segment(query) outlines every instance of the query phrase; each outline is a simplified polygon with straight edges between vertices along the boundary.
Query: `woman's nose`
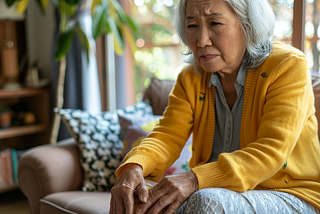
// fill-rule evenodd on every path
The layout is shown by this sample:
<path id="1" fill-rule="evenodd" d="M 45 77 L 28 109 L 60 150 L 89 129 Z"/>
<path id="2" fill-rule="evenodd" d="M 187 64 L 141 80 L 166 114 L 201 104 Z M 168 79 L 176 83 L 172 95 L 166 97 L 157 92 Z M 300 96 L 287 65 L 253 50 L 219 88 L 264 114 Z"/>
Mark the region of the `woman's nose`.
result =
<path id="1" fill-rule="evenodd" d="M 210 39 L 209 29 L 208 29 L 205 27 L 201 27 L 199 30 L 198 35 L 197 46 L 200 47 L 210 46 L 213 45 L 211 38 Z"/>

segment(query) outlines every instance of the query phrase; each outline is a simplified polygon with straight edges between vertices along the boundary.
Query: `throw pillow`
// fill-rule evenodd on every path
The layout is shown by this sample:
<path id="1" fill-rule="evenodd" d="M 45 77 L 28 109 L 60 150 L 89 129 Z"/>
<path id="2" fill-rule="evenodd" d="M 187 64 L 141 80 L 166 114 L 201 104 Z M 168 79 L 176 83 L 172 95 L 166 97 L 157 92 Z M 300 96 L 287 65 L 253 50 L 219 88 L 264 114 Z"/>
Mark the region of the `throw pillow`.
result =
<path id="1" fill-rule="evenodd" d="M 123 155 L 125 156 L 131 149 L 139 145 L 144 138 L 149 134 L 158 123 L 161 116 L 149 115 L 142 116 L 136 115 L 118 114 L 120 126 L 121 126 L 121 136 L 123 141 L 124 147 Z M 189 171 L 188 162 L 191 155 L 192 141 L 192 136 L 190 136 L 183 149 L 181 153 L 179 158 L 173 163 L 173 165 L 166 170 L 165 175 L 169 175 L 176 174 L 184 172 Z"/>
<path id="2" fill-rule="evenodd" d="M 156 115 L 163 115 L 163 113 L 168 105 L 168 101 L 170 92 L 174 86 L 175 85 L 175 81 L 171 80 L 161 80 L 156 78 L 152 78 L 149 86 L 144 93 L 143 100 L 144 101 L 151 104 L 152 107 L 153 105 L 153 114 Z"/>
<path id="3" fill-rule="evenodd" d="M 114 112 L 104 112 L 96 114 L 92 114 L 84 110 L 68 109 L 55 110 L 62 116 L 62 119 L 67 126 L 71 134 L 75 139 L 80 150 L 81 155 L 81 159 L 80 161 L 85 174 L 82 190 L 85 191 L 109 191 L 116 181 L 115 172 L 121 163 L 122 159 L 123 144 L 120 138 L 120 127 L 117 112 L 122 113 L 139 115 L 143 116 L 144 115 L 152 114 L 152 109 L 150 105 L 144 102 L 140 102 L 135 105 L 127 107 L 123 109 L 119 109 Z"/>

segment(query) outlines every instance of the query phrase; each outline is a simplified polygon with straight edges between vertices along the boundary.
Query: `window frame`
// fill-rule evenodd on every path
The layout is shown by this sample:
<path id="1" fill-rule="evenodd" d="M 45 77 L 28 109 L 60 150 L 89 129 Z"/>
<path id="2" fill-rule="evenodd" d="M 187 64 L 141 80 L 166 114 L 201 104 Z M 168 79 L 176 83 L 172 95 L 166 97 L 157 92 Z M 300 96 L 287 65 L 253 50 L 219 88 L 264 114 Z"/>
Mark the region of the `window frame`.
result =
<path id="1" fill-rule="evenodd" d="M 294 1 L 293 14 L 293 20 L 292 29 L 293 27 L 292 43 L 293 47 L 294 47 L 304 52 L 305 46 L 305 30 L 304 32 L 305 26 L 306 4 L 306 0 L 296 0 Z"/>

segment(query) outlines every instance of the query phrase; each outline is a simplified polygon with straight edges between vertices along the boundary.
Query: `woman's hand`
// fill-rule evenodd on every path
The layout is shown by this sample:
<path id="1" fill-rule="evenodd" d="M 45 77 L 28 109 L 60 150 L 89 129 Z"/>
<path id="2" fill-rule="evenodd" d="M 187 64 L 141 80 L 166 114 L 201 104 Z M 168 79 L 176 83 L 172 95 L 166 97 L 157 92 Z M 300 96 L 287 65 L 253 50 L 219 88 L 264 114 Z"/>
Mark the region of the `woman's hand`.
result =
<path id="1" fill-rule="evenodd" d="M 143 203 L 147 203 L 148 190 L 145 183 L 141 166 L 136 164 L 129 164 L 124 170 L 114 186 L 112 187 L 111 192 L 110 210 L 109 214 L 133 214 L 134 205 L 135 201 L 134 200 L 136 194 L 139 200 Z"/>
<path id="2" fill-rule="evenodd" d="M 150 191 L 150 197 L 147 202 L 147 203 L 139 205 L 136 211 L 136 214 L 142 214 L 146 213 L 151 214 L 165 213 L 168 214 L 175 213 L 178 209 L 192 194 L 198 190 L 198 180 L 193 172 L 188 172 L 184 173 L 175 175 L 167 176 L 160 180 L 159 183 L 154 186 Z"/>

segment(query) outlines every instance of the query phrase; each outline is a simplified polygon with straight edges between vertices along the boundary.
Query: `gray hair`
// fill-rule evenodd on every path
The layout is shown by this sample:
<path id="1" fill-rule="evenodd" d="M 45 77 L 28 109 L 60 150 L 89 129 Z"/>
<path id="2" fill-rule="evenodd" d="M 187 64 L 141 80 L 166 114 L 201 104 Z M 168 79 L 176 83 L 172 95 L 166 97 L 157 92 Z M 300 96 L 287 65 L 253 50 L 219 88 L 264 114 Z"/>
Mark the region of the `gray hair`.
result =
<path id="1" fill-rule="evenodd" d="M 243 65 L 248 69 L 254 69 L 261 65 L 271 52 L 273 47 L 272 38 L 273 33 L 275 24 L 275 17 L 270 5 L 266 0 L 220 0 L 227 3 L 233 10 L 237 16 L 241 24 L 246 40 L 246 53 Z M 173 23 L 178 35 L 183 43 L 187 49 L 184 54 L 188 57 L 184 61 L 194 64 L 195 60 L 191 50 L 188 45 L 186 37 L 185 21 L 186 11 L 186 4 L 187 0 L 179 0 Z"/>

